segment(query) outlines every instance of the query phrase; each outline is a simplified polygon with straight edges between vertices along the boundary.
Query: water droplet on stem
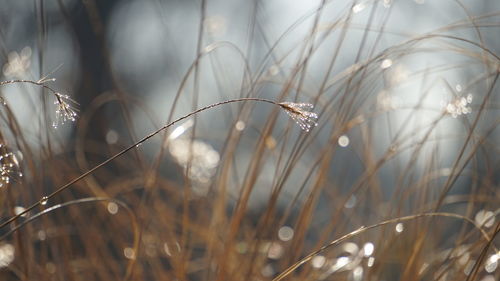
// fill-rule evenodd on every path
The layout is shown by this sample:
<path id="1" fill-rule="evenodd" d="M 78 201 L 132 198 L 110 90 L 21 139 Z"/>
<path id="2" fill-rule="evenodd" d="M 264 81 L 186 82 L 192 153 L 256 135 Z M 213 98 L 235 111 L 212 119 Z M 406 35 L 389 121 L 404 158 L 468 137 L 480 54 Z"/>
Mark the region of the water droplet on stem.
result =
<path id="1" fill-rule="evenodd" d="M 46 205 L 48 202 L 48 198 L 49 197 L 45 196 L 43 197 L 42 197 L 40 201 L 39 201 L 41 205 Z"/>

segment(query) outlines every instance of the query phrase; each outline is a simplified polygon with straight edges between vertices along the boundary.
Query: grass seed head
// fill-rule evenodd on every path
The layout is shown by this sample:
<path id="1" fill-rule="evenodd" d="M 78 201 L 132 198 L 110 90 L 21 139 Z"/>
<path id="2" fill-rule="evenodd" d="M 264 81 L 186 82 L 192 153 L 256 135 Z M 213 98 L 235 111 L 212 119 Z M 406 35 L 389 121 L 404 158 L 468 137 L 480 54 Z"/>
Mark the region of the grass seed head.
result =
<path id="1" fill-rule="evenodd" d="M 308 111 L 313 109 L 313 105 L 309 103 L 300 103 L 286 102 L 278 103 L 285 111 L 300 127 L 300 128 L 306 132 L 309 132 L 311 128 L 317 126 L 317 122 L 318 116 L 315 112 Z"/>
<path id="2" fill-rule="evenodd" d="M 18 159 L 14 153 L 4 144 L 0 144 L 0 187 L 4 187 L 11 183 L 11 181 L 16 180 L 23 176 L 20 170 L 20 164 Z"/>
<path id="3" fill-rule="evenodd" d="M 53 124 L 53 127 L 56 128 L 61 125 L 69 121 L 73 122 L 76 121 L 77 113 L 78 109 L 76 107 L 78 104 L 68 96 L 57 93 L 55 93 L 56 99 L 54 103 L 56 106 L 56 119 Z"/>

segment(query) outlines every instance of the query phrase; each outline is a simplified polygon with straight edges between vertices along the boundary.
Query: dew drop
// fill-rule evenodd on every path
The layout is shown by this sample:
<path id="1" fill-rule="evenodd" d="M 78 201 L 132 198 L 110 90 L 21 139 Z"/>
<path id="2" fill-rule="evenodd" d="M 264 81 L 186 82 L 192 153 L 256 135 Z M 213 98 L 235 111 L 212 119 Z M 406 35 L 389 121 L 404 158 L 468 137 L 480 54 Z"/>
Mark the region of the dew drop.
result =
<path id="1" fill-rule="evenodd" d="M 107 204 L 107 209 L 109 213 L 113 215 L 117 213 L 118 211 L 118 205 L 116 203 L 112 202 L 111 202 Z"/>
<path id="2" fill-rule="evenodd" d="M 124 256 L 128 259 L 135 259 L 135 253 L 134 249 L 130 248 L 131 247 L 128 247 L 124 248 L 123 252 Z"/>
<path id="3" fill-rule="evenodd" d="M 392 66 L 393 63 L 391 59 L 384 59 L 381 63 L 380 67 L 383 69 L 386 69 Z"/>
<path id="4" fill-rule="evenodd" d="M 489 257 L 485 264 L 485 270 L 489 273 L 493 273 L 497 268 L 498 264 L 498 260 L 500 260 L 500 254 L 495 254 Z"/>
<path id="5" fill-rule="evenodd" d="M 475 218 L 475 222 L 479 225 L 488 228 L 494 225 L 495 221 L 495 216 L 493 212 L 491 211 L 484 210 L 480 210 L 476 215 Z"/>
<path id="6" fill-rule="evenodd" d="M 114 130 L 109 130 L 106 134 L 105 138 L 107 143 L 110 144 L 116 144 L 118 141 L 119 137 L 118 133 Z"/>
<path id="7" fill-rule="evenodd" d="M 40 230 L 37 232 L 37 236 L 40 241 L 42 241 L 46 240 L 47 236 L 47 234 L 44 230 Z"/>
<path id="8" fill-rule="evenodd" d="M 396 232 L 399 233 L 403 232 L 404 228 L 404 225 L 402 223 L 398 223 L 395 228 Z"/>
<path id="9" fill-rule="evenodd" d="M 469 93 L 466 97 L 467 103 L 471 103 L 473 99 L 473 95 Z"/>
<path id="10" fill-rule="evenodd" d="M 317 268 L 316 269 L 320 268 L 325 264 L 326 260 L 327 259 L 323 256 L 319 255 L 320 256 L 315 256 L 311 261 L 313 268 Z"/>
<path id="11" fill-rule="evenodd" d="M 349 264 L 351 262 L 351 258 L 343 256 L 337 259 L 335 264 L 333 266 L 332 264 L 331 270 L 337 271 L 338 270 Z"/>
<path id="12" fill-rule="evenodd" d="M 294 234 L 294 229 L 288 226 L 284 226 L 279 229 L 278 234 L 279 239 L 283 241 L 288 241 L 292 239 Z"/>
<path id="13" fill-rule="evenodd" d="M 14 209 L 14 213 L 15 215 L 19 215 L 22 214 L 25 210 L 25 208 L 20 206 L 16 206 Z M 25 213 L 22 215 L 20 216 L 25 217 L 28 215 Z"/>
<path id="14" fill-rule="evenodd" d="M 276 260 L 281 258 L 284 252 L 284 248 L 278 243 L 274 242 L 269 245 L 268 252 L 267 254 L 268 258 Z"/>
<path id="15" fill-rule="evenodd" d="M 343 245 L 343 251 L 344 251 L 353 255 L 357 253 L 358 253 L 359 249 L 358 245 L 352 242 L 348 242 L 344 244 Z"/>
<path id="16" fill-rule="evenodd" d="M 358 13 L 365 9 L 366 5 L 363 3 L 359 3 L 355 5 L 352 8 L 353 13 Z"/>
<path id="17" fill-rule="evenodd" d="M 243 131 L 244 130 L 246 126 L 244 122 L 240 120 L 241 121 L 237 121 L 235 125 L 236 130 L 241 131 Z"/>
<path id="18" fill-rule="evenodd" d="M 0 268 L 7 267 L 8 267 L 10 263 L 14 261 L 15 253 L 15 249 L 13 245 L 9 244 L 4 244 L 0 246 Z"/>
<path id="19" fill-rule="evenodd" d="M 366 243 L 365 243 L 363 247 L 363 253 L 365 257 L 368 257 L 372 255 L 374 251 L 374 244 L 370 242 Z"/>
<path id="20" fill-rule="evenodd" d="M 46 205 L 48 202 L 48 198 L 49 197 L 45 196 L 41 198 L 40 203 L 42 205 Z"/>
<path id="21" fill-rule="evenodd" d="M 338 142 L 339 146 L 343 147 L 347 147 L 348 146 L 350 141 L 348 137 L 345 135 L 343 135 L 339 137 Z"/>

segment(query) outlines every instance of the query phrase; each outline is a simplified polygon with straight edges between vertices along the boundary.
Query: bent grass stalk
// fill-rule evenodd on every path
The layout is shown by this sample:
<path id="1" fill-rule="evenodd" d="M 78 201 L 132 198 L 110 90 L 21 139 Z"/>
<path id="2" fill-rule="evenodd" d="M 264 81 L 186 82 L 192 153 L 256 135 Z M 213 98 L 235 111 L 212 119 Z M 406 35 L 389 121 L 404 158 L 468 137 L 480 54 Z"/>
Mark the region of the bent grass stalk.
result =
<path id="1" fill-rule="evenodd" d="M 490 244 L 498 233 L 498 231 L 494 233 L 491 237 L 486 233 L 486 231 L 469 218 L 458 214 L 453 213 L 439 212 L 433 212 L 429 213 L 425 213 L 407 216 L 386 220 L 379 223 L 368 226 L 362 226 L 359 228 L 332 241 L 326 245 L 311 253 L 305 257 L 301 259 L 289 267 L 281 273 L 275 278 L 271 281 L 279 281 L 283 279 L 294 271 L 317 255 L 334 246 L 339 244 L 341 242 L 354 237 L 369 230 L 384 226 L 390 224 L 414 220 L 419 218 L 428 217 L 443 217 L 454 218 L 462 220 L 467 222 L 473 225 L 475 229 L 479 230 L 486 241 Z M 499 250 L 495 248 L 495 252 Z"/>
<path id="2" fill-rule="evenodd" d="M 32 231 L 24 227 L 40 217 L 53 212 L 51 211 L 71 205 L 109 200 L 117 203 L 140 221 L 143 219 L 149 219 L 148 215 L 142 215 L 143 203 L 135 193 L 124 194 L 124 202 L 113 199 L 121 191 L 135 188 L 148 191 L 151 184 L 148 173 L 130 179 L 128 174 L 123 177 L 128 180 L 122 187 L 121 174 L 114 174 L 107 178 L 104 174 L 99 184 L 106 185 L 106 192 L 101 194 L 94 192 L 98 197 L 73 200 L 75 195 L 70 192 L 79 188 L 77 185 L 72 185 L 82 179 L 97 176 L 97 170 L 114 160 L 117 162 L 124 158 L 116 159 L 131 150 L 132 153 L 137 153 L 137 150 L 132 149 L 176 123 L 202 111 L 223 104 L 247 100 L 263 101 L 280 107 L 306 132 L 315 126 L 319 115 L 330 120 L 317 128 L 310 134 L 298 140 L 290 150 L 287 149 L 290 142 L 290 130 L 287 128 L 284 134 L 276 142 L 282 147 L 277 153 L 276 172 L 272 175 L 271 189 L 273 192 L 265 211 L 265 216 L 247 212 L 246 209 L 250 204 L 243 204 L 242 211 L 232 215 L 224 213 L 228 201 L 226 192 L 229 188 L 238 188 L 240 183 L 238 171 L 245 168 L 231 159 L 236 158 L 235 152 L 240 142 L 238 129 L 231 131 L 227 138 L 229 141 L 234 131 L 237 138 L 231 139 L 233 146 L 224 146 L 224 165 L 214 184 L 218 189 L 216 195 L 203 198 L 202 203 L 212 204 L 208 209 L 215 209 L 212 215 L 204 209 L 206 205 L 193 201 L 195 206 L 191 212 L 189 199 L 194 199 L 177 189 L 157 199 L 160 207 L 154 206 L 154 211 L 162 212 L 161 216 L 153 216 L 151 220 L 156 220 L 152 228 L 148 222 L 134 225 L 133 230 L 140 233 L 135 238 L 133 257 L 124 256 L 130 259 L 125 280 L 131 276 L 132 264 L 136 263 L 137 270 L 134 269 L 134 274 L 145 270 L 146 275 L 140 273 L 134 279 L 213 280 L 213 266 L 231 280 L 245 280 L 256 277 L 257 279 L 277 281 L 287 279 L 288 280 L 314 279 L 315 272 L 310 277 L 307 275 L 311 270 L 317 270 L 308 264 L 317 255 L 330 255 L 330 252 L 342 247 L 342 243 L 354 241 L 367 233 L 367 230 L 385 232 L 383 226 L 405 221 L 409 223 L 424 219 L 426 222 L 424 225 L 436 226 L 440 230 L 440 225 L 436 225 L 432 221 L 446 217 L 461 221 L 464 230 L 453 244 L 448 256 L 451 256 L 453 252 L 459 252 L 463 259 L 466 254 L 476 259 L 476 251 L 465 252 L 460 250 L 471 240 L 476 248 L 483 247 L 469 275 L 464 271 L 465 265 L 457 265 L 459 272 L 463 272 L 467 275 L 467 280 L 481 279 L 481 271 L 490 248 L 499 247 L 493 242 L 500 229 L 500 224 L 497 224 L 496 230 L 474 217 L 472 212 L 483 205 L 485 213 L 489 208 L 496 208 L 494 195 L 496 190 L 494 182 L 491 182 L 490 170 L 494 172 L 495 160 L 482 158 L 479 151 L 489 147 L 497 148 L 495 143 L 490 143 L 490 137 L 498 127 L 499 120 L 493 117 L 486 129 L 483 128 L 484 119 L 488 119 L 488 111 L 492 103 L 497 62 L 500 60 L 493 50 L 488 49 L 486 43 L 483 41 L 483 33 L 488 27 L 499 27 L 497 22 L 488 22 L 489 18 L 494 19 L 498 12 L 475 15 L 459 2 L 467 18 L 421 34 L 397 32 L 388 25 L 389 16 L 395 9 L 384 9 L 382 20 L 379 23 L 377 6 L 382 4 L 374 0 L 370 18 L 367 24 L 358 24 L 357 19 L 353 20 L 357 13 L 352 8 L 362 10 L 356 0 L 345 7 L 347 10 L 332 18 L 326 16 L 329 11 L 324 9 L 328 1 L 320 1 L 319 6 L 306 13 L 292 24 L 276 40 L 264 29 L 262 33 L 267 49 L 260 65 L 252 75 L 249 61 L 255 61 L 261 58 L 254 56 L 250 60 L 251 50 L 253 46 L 250 43 L 245 53 L 239 49 L 238 45 L 228 42 L 214 42 L 202 49 L 203 44 L 219 39 L 204 35 L 205 27 L 210 19 L 209 15 L 202 14 L 198 31 L 197 57 L 183 79 L 170 111 L 167 121 L 154 126 L 154 128 L 162 127 L 138 141 L 132 132 L 130 135 L 134 144 L 130 145 L 117 144 L 108 142 L 109 150 L 117 149 L 103 159 L 107 159 L 96 166 L 87 165 L 79 167 L 81 169 L 68 178 L 72 181 L 54 186 L 55 192 L 50 193 L 49 195 L 41 197 L 43 194 L 36 194 L 35 200 L 42 198 L 22 213 L 14 212 L 4 218 L 9 220 L 0 225 L 6 233 L 0 239 L 4 242 L 4 238 L 14 232 L 20 236 L 20 228 L 28 233 Z M 432 54 L 432 52 L 449 51 L 451 54 L 463 56 L 483 64 L 487 73 L 493 70 L 494 73 L 475 78 L 464 89 L 472 89 L 474 95 L 489 91 L 481 103 L 474 97 L 474 104 L 465 109 L 475 112 L 477 107 L 479 112 L 475 117 L 473 115 L 458 117 L 454 121 L 462 121 L 468 131 L 465 138 L 461 139 L 459 153 L 454 154 L 454 162 L 440 165 L 439 161 L 430 158 L 425 164 L 422 180 L 415 182 L 418 163 L 424 155 L 426 147 L 436 141 L 451 139 L 447 133 L 434 135 L 448 115 L 453 116 L 453 108 L 430 120 L 430 124 L 419 125 L 409 134 L 403 128 L 389 123 L 390 115 L 399 113 L 397 111 L 411 110 L 426 110 L 423 106 L 427 96 L 434 95 L 434 87 L 422 91 L 418 105 L 404 105 L 379 109 L 377 106 L 372 113 L 371 96 L 376 95 L 379 89 L 387 92 L 397 91 L 398 87 L 406 81 L 399 81 L 393 85 L 384 80 L 396 73 L 398 64 L 403 66 L 411 64 L 404 59 L 420 52 Z M 243 76 L 246 81 L 240 87 L 240 97 L 243 97 L 244 91 L 248 96 L 260 96 L 261 87 L 268 83 L 275 83 L 284 89 L 276 100 L 287 100 L 292 89 L 296 91 L 296 97 L 304 95 L 314 104 L 320 104 L 323 111 L 317 114 L 309 111 L 310 104 L 278 102 L 258 98 L 239 98 L 214 104 L 196 110 L 205 69 L 200 67 L 202 55 L 213 54 L 213 62 L 224 64 L 226 61 L 217 61 L 217 52 L 225 44 L 235 50 L 241 58 L 245 68 Z M 227 242 L 224 227 L 230 223 L 234 228 L 229 237 L 237 237 L 238 243 L 249 245 L 252 242 L 252 250 L 258 250 L 260 245 L 278 241 L 271 236 L 278 226 L 295 223 L 295 236 L 292 241 L 294 246 L 285 248 L 288 259 L 272 261 L 270 268 L 279 269 L 268 276 L 256 276 L 258 268 L 268 261 L 259 261 L 262 252 L 254 251 L 248 260 L 248 253 L 240 253 L 236 245 Z M 434 264 L 417 255 L 425 247 L 410 246 L 407 251 L 405 247 L 395 248 L 399 254 L 408 253 L 419 259 L 412 259 L 411 261 L 399 260 L 403 279 L 439 279 L 446 275 L 446 277 L 452 276 L 450 280 L 464 280 L 460 276 L 453 277 L 453 268 L 455 266 L 453 259 L 451 262 L 436 261 L 437 266 L 444 266 L 436 270 L 433 268 L 424 274 L 417 273 L 415 265 L 423 264 Z M 455 214 L 455 213 L 427 213 L 432 211 L 436 212 L 438 208 L 450 204 L 451 192 L 460 178 L 467 173 L 466 169 L 480 159 L 486 159 L 484 179 L 480 171 L 474 174 L 471 194 L 464 195 L 467 210 L 464 214 Z M 109 240 L 118 246 L 122 244 L 116 235 L 103 235 L 105 238 L 100 246 L 90 238 L 107 232 L 97 227 L 95 233 L 85 228 L 77 234 L 81 236 L 81 244 L 88 252 L 88 260 L 92 263 L 95 259 L 91 259 L 92 249 L 109 251 L 109 258 L 102 256 L 101 270 L 95 270 L 99 280 L 111 280 L 107 269 L 115 266 L 120 269 Z M 0 82 L 0 86 L 19 82 L 41 86 L 48 91 L 43 94 L 55 94 L 56 113 L 53 126 L 76 120 L 77 111 L 73 106 L 77 104 L 67 96 L 62 95 L 45 84 L 56 79 L 46 78 L 52 73 L 36 81 L 14 80 Z M 303 236 L 323 221 L 321 217 L 305 215 L 303 220 L 300 216 L 298 222 L 294 213 L 296 209 L 301 213 L 316 215 L 314 209 L 321 207 L 319 203 L 302 204 L 301 197 L 305 195 L 315 197 L 323 195 L 323 189 L 331 201 L 327 209 L 332 216 L 326 225 L 320 224 L 319 239 L 313 241 L 314 245 L 305 247 Z M 168 243 L 171 250 L 173 245 L 177 245 L 179 253 L 182 248 L 182 255 L 171 256 L 169 251 L 165 251 L 170 265 L 167 269 L 162 262 L 156 265 L 156 260 L 136 261 L 140 239 L 148 235 L 155 238 L 154 244 L 144 239 L 144 249 L 147 249 L 147 242 L 159 249 Z M 400 200 L 400 203 L 383 205 L 388 208 L 379 208 L 385 200 L 376 194 L 382 190 L 377 173 L 386 167 L 390 169 L 395 163 L 393 171 L 395 183 L 393 199 L 406 198 L 407 200 Z M 260 170 L 252 169 L 255 163 L 274 164 L 271 160 L 265 163 L 262 157 L 267 151 L 264 150 L 264 142 L 262 142 L 263 150 L 253 153 L 247 176 L 242 185 L 249 195 L 254 189 L 257 190 L 257 180 L 268 180 Z M 448 78 L 446 73 L 456 68 L 458 74 L 463 67 L 468 73 L 474 73 L 476 64 L 453 64 L 446 60 L 443 68 L 430 64 L 424 71 L 413 71 L 411 78 L 420 79 L 420 75 L 413 75 L 421 72 L 426 80 L 429 74 L 443 75 L 444 82 Z M 182 91 L 188 91 L 187 84 L 194 73 L 193 107 L 189 109 L 194 111 L 174 121 L 173 117 Z M 30 252 L 23 252 L 23 248 L 20 255 L 25 262 L 24 268 L 17 268 L 17 263 L 11 270 L 19 270 L 19 279 L 30 279 L 20 274 L 34 272 L 43 274 L 44 262 L 49 261 L 46 265 L 59 266 L 58 262 L 61 259 L 39 258 L 36 256 L 32 256 L 35 265 L 39 263 L 41 271 L 36 271 L 30 264 Z M 300 157 L 311 142 L 320 143 L 312 148 L 318 149 L 316 158 L 311 150 L 311 158 L 307 157 L 311 164 L 302 183 L 293 182 L 292 170 L 301 163 Z M 386 152 L 383 148 L 378 156 L 374 147 L 378 142 L 373 137 L 383 131 L 375 131 L 378 126 L 370 126 L 376 122 L 376 117 L 385 117 L 387 114 L 390 145 Z M 354 65 L 339 73 L 342 64 L 339 60 L 339 55 L 349 48 L 350 31 L 359 29 L 363 34 L 358 49 L 352 47 L 353 61 L 348 61 Z M 320 53 L 323 59 L 328 65 L 319 82 L 319 90 L 308 87 L 309 78 L 306 77 L 315 68 L 314 61 L 319 52 L 321 52 L 326 44 L 330 53 Z M 307 20 L 313 23 L 311 28 L 300 41 L 289 49 L 281 44 L 284 39 L 293 40 L 294 30 L 300 28 Z M 301 189 L 287 203 L 285 214 L 281 217 L 278 211 L 278 196 L 285 195 L 285 186 L 291 185 L 290 190 L 296 185 Z M 104 63 L 109 67 L 105 70 L 113 78 L 112 89 L 118 91 L 119 102 L 126 100 L 115 71 L 111 68 L 109 55 L 113 50 L 107 50 Z M 337 153 L 341 153 L 349 149 L 349 154 L 358 160 L 334 156 L 336 154 L 337 138 L 345 133 L 352 140 L 350 147 Z M 359 163 L 366 168 L 361 172 L 351 174 L 353 183 L 347 177 L 333 178 L 337 171 L 337 162 L 349 170 L 353 165 Z M 98 10 L 95 5 L 84 5 L 90 17 L 90 22 L 98 35 L 101 26 Z M 376 259 L 382 262 L 389 261 L 394 251 L 389 254 L 386 253 L 393 247 L 382 242 L 373 242 L 380 247 Z M 77 143 L 76 146 L 90 156 L 98 153 L 100 158 L 100 150 L 94 151 L 93 148 L 101 148 L 101 143 L 94 143 L 92 138 L 88 143 Z M 363 220 L 356 222 L 364 209 L 376 211 L 374 219 L 376 224 L 356 229 L 360 225 L 366 225 Z M 403 243 L 411 239 L 414 234 L 419 241 L 432 237 L 420 227 L 418 233 L 409 233 L 408 235 L 399 235 Z M 376 275 L 385 272 L 385 265 L 382 264 L 376 270 L 370 269 L 363 274 L 363 279 L 383 279 Z M 248 215 L 251 219 L 265 218 L 256 228 L 244 228 L 241 222 Z M 208 261 L 200 265 L 193 254 L 200 240 L 207 253 L 200 261 Z M 252 31 L 260 27 L 256 12 L 250 16 L 255 17 L 254 22 L 248 23 L 252 30 L 247 38 L 249 43 L 257 35 Z M 474 30 L 475 39 L 461 38 L 447 32 Z M 391 59 L 394 62 L 394 67 L 380 69 L 379 64 L 383 59 Z M 192 221 L 183 220 L 182 237 L 175 230 L 180 217 L 190 219 L 193 213 Z M 180 183 L 155 184 L 155 191 L 175 187 Z M 159 169 L 164 147 L 162 146 L 151 171 Z M 351 197 L 358 200 L 359 212 L 345 204 Z M 123 107 L 127 129 L 132 130 L 128 107 Z M 327 126 L 331 126 L 332 132 L 326 144 L 322 145 L 322 139 L 316 137 L 328 133 Z M 401 41 L 392 43 L 388 41 L 389 47 L 384 46 L 385 35 L 401 38 Z M 52 197 L 58 194 L 66 202 L 58 204 L 59 202 L 45 206 Z M 279 70 L 279 77 L 271 74 L 267 76 L 267 68 L 271 65 Z M 218 263 L 219 249 L 224 249 L 227 254 L 227 260 Z M 28 215 L 26 220 L 17 218 L 41 205 L 39 212 Z M 43 21 L 43 7 L 36 6 L 41 26 L 45 26 Z M 311 182 L 324 178 L 324 184 L 315 184 L 313 191 L 308 191 Z M 82 131 L 85 121 L 83 117 L 92 110 L 86 109 L 77 129 Z M 410 114 L 401 123 L 406 125 L 419 115 Z M 434 177 L 433 167 L 448 171 Z M 401 206 L 406 203 L 411 208 L 409 217 Z M 177 208 L 178 199 L 182 197 L 184 207 L 182 211 Z M 45 27 L 41 29 L 40 39 L 47 40 Z M 476 192 L 475 185 L 481 184 L 486 192 Z M 261 135 L 261 140 L 267 140 L 271 128 Z M 272 118 L 267 121 L 271 124 L 279 113 L 276 109 Z M 137 212 L 128 204 L 139 202 Z M 88 141 L 84 132 L 76 140 Z M 120 185 L 117 189 L 109 188 L 116 180 Z M 490 218 L 492 225 L 498 215 L 498 210 Z M 15 132 L 22 133 L 17 126 L 14 134 L 16 138 L 22 139 L 22 136 L 18 135 Z M 298 60 L 289 59 L 298 49 Z M 207 213 L 214 218 L 213 221 L 204 220 Z M 64 276 L 64 268 L 58 269 L 59 276 Z M 294 66 L 294 70 L 288 73 L 286 69 L 290 65 Z M 238 113 L 248 118 L 240 106 Z M 108 222 L 120 221 L 121 217 L 117 216 Z M 97 88 L 90 89 L 92 93 L 98 93 L 101 89 Z M 82 187 L 93 192 L 91 184 Z M 40 179 L 44 178 L 45 168 L 39 172 L 41 174 Z M 248 119 L 230 118 L 230 119 L 245 122 Z M 122 271 L 116 271 L 116 276 L 122 278 Z M 422 89 L 427 88 L 428 82 L 422 82 Z M 404 153 L 409 155 L 408 160 L 400 157 Z M 330 39 L 335 38 L 333 46 L 329 46 Z M 435 155 L 441 155 L 436 144 Z M 48 169 L 59 169 L 51 163 Z M 206 270 L 206 278 L 198 278 Z M 24 243 L 24 239 L 16 238 L 18 243 Z M 58 7 L 63 11 L 65 8 L 61 2 Z M 35 166 L 32 168 L 33 174 L 38 173 Z M 12 189 L 13 192 L 23 192 L 21 189 Z M 345 216 L 352 224 L 344 223 Z M 291 152 L 288 160 L 284 160 L 289 151 Z M 434 277 L 420 278 L 435 273 Z M 448 247 L 446 242 L 437 246 Z M 454 88 L 450 85 L 450 93 L 454 93 Z M 246 198 L 240 193 L 238 200 Z M 480 232 L 483 238 L 475 239 Z M 379 87 L 378 82 L 383 80 L 384 84 Z M 480 82 L 486 82 L 483 90 Z M 15 205 L 20 201 L 10 200 Z M 72 14 L 64 11 L 68 18 Z M 432 44 L 435 41 L 439 43 L 437 47 Z M 247 229 L 255 233 L 248 235 Z M 202 6 L 202 13 L 205 13 L 205 7 Z M 153 193 L 144 192 L 150 197 Z M 129 238 L 123 235 L 128 244 Z M 255 242 L 254 236 L 261 240 Z M 202 1 L 202 5 L 206 5 L 207 1 Z M 372 35 L 376 37 L 375 41 L 371 39 Z M 54 222 L 60 222 L 56 216 Z M 72 252 L 66 252 L 72 258 Z M 328 158 L 332 159 L 328 161 L 321 161 Z M 22 200 L 21 204 L 29 205 Z M 234 173 L 234 181 L 230 177 Z M 47 268 L 48 274 L 53 272 Z M 45 279 L 42 274 L 38 278 Z M 215 72 L 219 69 L 213 66 Z M 72 19 L 67 22 L 73 24 Z M 281 222 L 276 225 L 275 220 Z M 12 230 L 5 226 L 12 226 Z M 222 79 L 219 82 L 224 86 Z M 378 105 L 378 100 L 373 105 Z M 24 153 L 31 156 L 32 153 Z M 114 224 L 110 224 L 110 230 Z M 429 244 L 437 241 L 429 241 Z M 57 239 L 64 240 L 59 236 Z M 466 119 L 472 116 L 471 120 Z"/>
<path id="3" fill-rule="evenodd" d="M 76 121 L 77 114 L 78 110 L 77 108 L 78 103 L 72 99 L 67 95 L 64 95 L 49 86 L 46 85 L 46 83 L 51 81 L 55 81 L 55 78 L 50 78 L 44 77 L 37 81 L 17 79 L 19 80 L 9 80 L 0 82 L 0 86 L 11 84 L 21 83 L 25 83 L 40 86 L 49 91 L 54 95 L 55 99 L 54 103 L 56 106 L 56 113 L 55 120 L 52 125 L 55 128 L 57 128 L 59 124 L 63 124 L 69 121 L 73 122 Z"/>
<path id="4" fill-rule="evenodd" d="M 262 98 L 239 98 L 237 99 L 232 99 L 216 103 L 200 108 L 169 123 L 147 135 L 140 140 L 131 145 L 90 169 L 86 172 L 60 187 L 48 195 L 43 197 L 38 201 L 23 211 L 4 222 L 0 225 L 0 229 L 4 227 L 35 208 L 40 205 L 46 205 L 50 199 L 68 188 L 77 182 L 81 180 L 107 164 L 131 150 L 139 146 L 151 138 L 175 124 L 192 116 L 203 111 L 223 105 L 238 102 L 252 101 L 269 103 L 278 106 L 284 110 L 304 131 L 308 132 L 311 127 L 316 125 L 316 120 L 318 117 L 315 113 L 307 111 L 306 108 L 311 109 L 314 105 L 303 103 L 277 102 Z M 54 93 L 58 98 L 58 93 L 54 90 L 42 83 L 26 80 L 13 80 L 0 83 L 0 86 L 8 83 L 23 82 L 38 85 L 48 89 Z"/>
<path id="5" fill-rule="evenodd" d="M 0 241 L 4 240 L 10 235 L 24 227 L 34 221 L 43 216 L 51 213 L 59 209 L 68 207 L 73 205 L 77 205 L 101 202 L 113 202 L 117 204 L 126 211 L 129 217 L 133 231 L 133 246 L 136 253 L 139 246 L 139 239 L 140 235 L 138 219 L 132 209 L 126 204 L 122 201 L 114 198 L 100 197 L 92 197 L 88 198 L 84 198 L 70 201 L 55 205 L 45 209 L 34 215 L 29 217 L 28 219 L 16 225 L 0 237 Z M 133 267 L 135 263 L 136 259 L 130 259 L 128 263 L 125 275 L 124 280 L 128 280 L 132 272 Z"/>

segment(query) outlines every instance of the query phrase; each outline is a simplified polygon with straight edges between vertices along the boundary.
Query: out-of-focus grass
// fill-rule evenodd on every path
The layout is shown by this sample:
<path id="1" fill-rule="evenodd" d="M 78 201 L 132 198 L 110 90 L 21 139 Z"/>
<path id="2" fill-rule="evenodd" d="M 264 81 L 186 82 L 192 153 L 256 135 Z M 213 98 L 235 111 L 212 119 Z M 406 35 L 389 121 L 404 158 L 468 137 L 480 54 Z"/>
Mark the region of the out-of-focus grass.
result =
<path id="1" fill-rule="evenodd" d="M 199 13 L 197 34 L 186 34 L 197 40 L 195 56 L 171 95 L 164 98 L 172 102 L 158 113 L 118 75 L 104 41 L 99 2 L 86 1 L 81 5 L 101 51 L 107 91 L 96 94 L 93 73 L 82 71 L 82 95 L 65 94 L 54 79 L 58 72 L 34 79 L 29 67 L 31 51 L 10 54 L 4 49 L 0 112 L 0 201 L 1 207 L 0 276 L 3 280 L 437 280 L 474 280 L 491 281 L 500 279 L 499 224 L 498 92 L 499 58 L 490 32 L 499 28 L 497 12 L 475 15 L 466 3 L 457 2 L 465 18 L 424 33 L 404 32 L 388 24 L 394 4 L 390 1 L 346 1 L 333 13 L 336 3 L 324 1 L 300 18 L 273 42 L 262 29 L 258 2 L 254 3 L 247 41 L 262 40 L 261 52 L 252 51 L 252 44 L 244 45 L 212 38 L 222 23 L 209 16 L 208 0 L 192 6 Z M 34 1 L 38 41 L 35 49 L 43 49 L 49 32 L 43 1 Z M 63 1 L 54 1 L 68 28 L 75 25 Z M 31 105 L 19 107 L 9 91 L 13 89 Z M 309 30 L 291 45 L 286 44 L 297 29 Z M 32 113 L 31 124 L 18 115 Z M 365 20 L 357 21 L 360 12 L 367 12 Z M 219 103 L 205 107 L 216 96 Z M 388 37 L 397 42 L 385 47 Z M 38 63 L 43 70 L 43 55 L 38 57 Z M 151 128 L 152 134 L 140 135 Z M 61 129 L 70 131 L 68 138 Z"/>

